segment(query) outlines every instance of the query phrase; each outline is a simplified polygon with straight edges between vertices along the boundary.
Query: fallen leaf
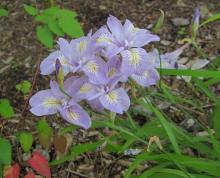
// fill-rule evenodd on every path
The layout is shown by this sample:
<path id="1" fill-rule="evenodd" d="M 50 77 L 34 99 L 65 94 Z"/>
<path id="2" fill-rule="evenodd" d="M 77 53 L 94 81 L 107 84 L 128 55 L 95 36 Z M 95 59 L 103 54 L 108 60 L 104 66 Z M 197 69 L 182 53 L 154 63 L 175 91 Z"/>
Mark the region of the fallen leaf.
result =
<path id="1" fill-rule="evenodd" d="M 28 162 L 33 169 L 38 173 L 43 176 L 47 178 L 51 178 L 51 174 L 49 164 L 47 160 L 40 152 L 36 151 L 32 154 L 32 156 L 28 161 Z"/>
<path id="2" fill-rule="evenodd" d="M 56 135 L 54 138 L 54 146 L 57 154 L 57 158 L 59 161 L 59 159 L 67 154 L 70 147 L 72 143 L 72 136 L 70 134 L 66 133 L 67 134 L 60 135 Z"/>
<path id="3" fill-rule="evenodd" d="M 4 173 L 4 178 L 19 178 L 20 171 L 20 167 L 17 163 L 12 166 L 5 168 Z"/>
<path id="4" fill-rule="evenodd" d="M 30 171 L 23 177 L 26 178 L 35 178 L 35 174 L 31 171 Z"/>

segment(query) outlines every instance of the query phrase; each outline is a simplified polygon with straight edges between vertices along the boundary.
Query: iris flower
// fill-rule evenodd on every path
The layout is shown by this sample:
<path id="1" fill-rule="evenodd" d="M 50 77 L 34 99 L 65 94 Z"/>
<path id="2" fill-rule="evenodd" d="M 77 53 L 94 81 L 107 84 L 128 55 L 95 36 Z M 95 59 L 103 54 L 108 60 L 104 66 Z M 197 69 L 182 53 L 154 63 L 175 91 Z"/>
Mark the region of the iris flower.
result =
<path id="1" fill-rule="evenodd" d="M 70 96 L 74 99 L 72 99 L 67 95 L 61 91 L 56 81 L 51 80 L 50 83 L 50 89 L 44 90 L 38 92 L 32 96 L 29 102 L 31 107 L 30 111 L 35 115 L 39 116 L 50 115 L 58 113 L 60 113 L 61 117 L 70 123 L 80 126 L 86 129 L 90 127 L 91 125 L 91 121 L 89 116 L 77 102 L 79 99 L 75 100 L 75 98 L 78 98 L 75 94 L 71 93 L 72 95 Z M 71 77 L 64 82 L 64 86 L 65 92 L 70 93 L 71 88 L 70 85 L 75 79 L 75 77 Z"/>

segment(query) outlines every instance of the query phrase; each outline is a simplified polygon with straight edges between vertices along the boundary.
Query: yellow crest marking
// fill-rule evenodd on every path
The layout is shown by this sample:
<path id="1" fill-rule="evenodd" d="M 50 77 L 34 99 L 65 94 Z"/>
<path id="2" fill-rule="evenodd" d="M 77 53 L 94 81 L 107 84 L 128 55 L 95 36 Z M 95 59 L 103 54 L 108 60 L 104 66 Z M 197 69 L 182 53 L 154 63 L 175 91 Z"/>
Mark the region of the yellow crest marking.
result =
<path id="1" fill-rule="evenodd" d="M 82 85 L 79 90 L 80 93 L 87 93 L 89 90 L 90 92 L 91 86 L 89 83 L 86 83 Z"/>
<path id="2" fill-rule="evenodd" d="M 96 39 L 96 41 L 97 43 L 106 42 L 112 43 L 112 40 L 108 37 L 105 35 L 101 35 L 100 37 Z"/>
<path id="3" fill-rule="evenodd" d="M 53 107 L 57 106 L 61 104 L 59 100 L 54 98 L 47 98 L 43 101 L 43 105 L 46 107 Z"/>
<path id="4" fill-rule="evenodd" d="M 130 64 L 136 67 L 137 67 L 138 64 L 139 66 L 141 59 L 141 58 L 138 52 L 139 51 L 132 49 L 134 50 L 130 50 L 131 54 L 130 52 L 131 55 L 129 59 L 130 60 Z"/>
<path id="5" fill-rule="evenodd" d="M 78 48 L 80 52 L 84 51 L 86 47 L 87 44 L 86 41 L 82 41 L 78 44 Z"/>
<path id="6" fill-rule="evenodd" d="M 78 120 L 79 118 L 79 114 L 73 111 L 69 111 L 69 117 L 74 120 Z"/>
<path id="7" fill-rule="evenodd" d="M 94 74 L 97 73 L 97 72 L 99 68 L 99 66 L 94 62 L 92 61 L 87 64 L 87 68 L 89 72 Z"/>
<path id="8" fill-rule="evenodd" d="M 107 76 L 109 77 L 113 77 L 116 73 L 116 69 L 114 68 L 112 68 L 108 70 Z"/>
<path id="9" fill-rule="evenodd" d="M 107 99 L 108 102 L 111 103 L 116 103 L 118 100 L 118 93 L 114 91 L 111 92 L 106 95 Z"/>

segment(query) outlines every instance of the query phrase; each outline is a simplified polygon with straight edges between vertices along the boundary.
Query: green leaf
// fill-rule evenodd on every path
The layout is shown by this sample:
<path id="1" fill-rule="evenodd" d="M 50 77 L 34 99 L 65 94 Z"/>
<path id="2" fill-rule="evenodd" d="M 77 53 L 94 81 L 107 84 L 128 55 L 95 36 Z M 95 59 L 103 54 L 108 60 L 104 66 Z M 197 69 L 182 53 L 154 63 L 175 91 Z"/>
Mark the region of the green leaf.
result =
<path id="1" fill-rule="evenodd" d="M 165 129 L 168 136 L 172 145 L 173 145 L 173 147 L 176 153 L 181 154 L 181 151 L 178 144 L 172 128 L 171 128 L 170 124 L 164 117 L 160 111 L 154 107 L 151 103 L 146 100 L 142 100 L 144 101 L 142 102 L 144 106 L 149 105 L 151 106 L 152 110 L 155 114 L 159 120 L 161 124 L 164 128 Z"/>
<path id="2" fill-rule="evenodd" d="M 68 155 L 59 160 L 55 160 L 50 163 L 50 165 L 54 166 L 57 165 L 64 163 L 62 162 L 73 160 L 78 156 L 84 153 L 86 153 L 97 150 L 104 142 L 104 140 L 102 140 L 92 143 L 88 143 L 76 145 L 71 148 L 71 152 L 70 155 Z"/>
<path id="3" fill-rule="evenodd" d="M 213 122 L 216 138 L 218 138 L 219 140 L 220 136 L 220 103 L 218 103 L 215 107 L 213 118 Z"/>
<path id="4" fill-rule="evenodd" d="M 220 13 L 216 14 L 212 16 L 202 23 L 201 24 L 200 26 L 203 26 L 207 24 L 215 21 L 219 19 L 220 19 Z"/>
<path id="5" fill-rule="evenodd" d="M 23 81 L 19 84 L 16 85 L 16 89 L 19 91 L 20 91 L 24 94 L 26 94 L 30 92 L 31 87 L 31 83 L 29 81 L 25 80 Z"/>
<path id="6" fill-rule="evenodd" d="M 19 141 L 23 150 L 25 151 L 23 152 L 29 152 L 33 143 L 33 137 L 31 133 L 27 132 L 24 132 L 20 134 L 19 137 Z"/>
<path id="7" fill-rule="evenodd" d="M 155 25 L 153 29 L 153 32 L 157 33 L 157 31 L 158 33 L 163 25 L 164 21 L 164 15 L 165 17 L 164 12 L 163 10 L 160 10 L 161 15 L 160 16 Z"/>
<path id="8" fill-rule="evenodd" d="M 51 16 L 43 14 L 39 15 L 38 14 L 35 18 L 36 21 L 39 22 L 46 24 L 48 24 L 51 19 L 52 19 Z"/>
<path id="9" fill-rule="evenodd" d="M 53 15 L 57 14 L 60 9 L 59 7 L 55 6 L 48 8 L 44 10 L 42 14 L 50 16 L 55 16 Z"/>
<path id="10" fill-rule="evenodd" d="M 54 33 L 59 36 L 64 36 L 64 33 L 60 27 L 57 20 L 53 19 L 51 19 L 48 24 L 49 29 Z"/>
<path id="11" fill-rule="evenodd" d="M 25 11 L 29 14 L 33 16 L 36 16 L 38 13 L 38 11 L 35 7 L 28 5 L 25 4 L 24 7 Z"/>
<path id="12" fill-rule="evenodd" d="M 7 99 L 0 99 L 0 114 L 2 117 L 7 119 L 13 117 L 14 115 L 14 111 L 11 105 L 10 104 L 9 100 Z"/>
<path id="13" fill-rule="evenodd" d="M 220 165 L 219 161 L 210 160 L 206 159 L 196 158 L 188 156 L 176 154 L 159 154 L 151 155 L 147 152 L 148 153 L 143 153 L 137 156 L 136 160 L 132 163 L 127 172 L 125 177 L 127 178 L 131 173 L 138 165 L 139 164 L 144 161 L 151 161 L 151 160 L 160 162 L 165 160 L 168 161 L 172 161 L 175 166 L 177 162 L 177 164 L 198 172 L 204 173 L 205 172 L 212 176 L 220 177 L 219 173 Z"/>
<path id="14" fill-rule="evenodd" d="M 210 91 L 208 87 L 206 87 L 206 86 L 203 81 L 202 81 L 198 79 L 194 79 L 194 81 L 198 88 L 203 92 L 205 93 L 203 94 L 206 94 L 210 99 L 211 100 L 215 102 L 215 103 L 219 103 L 220 101 L 216 96 L 211 90 Z"/>
<path id="15" fill-rule="evenodd" d="M 8 16 L 9 13 L 8 12 L 6 9 L 0 8 L 0 17 Z"/>
<path id="16" fill-rule="evenodd" d="M 210 78 L 220 78 L 220 71 L 215 71 L 199 70 L 193 70 L 189 69 L 185 70 L 175 69 L 157 69 L 160 71 L 161 75 L 171 75 L 178 76 L 176 75 L 183 76 L 190 76 L 195 77 L 199 78 L 197 77 Z"/>
<path id="17" fill-rule="evenodd" d="M 76 17 L 77 13 L 75 11 L 64 9 L 58 9 L 56 13 L 59 19 L 60 18 L 65 17 L 69 17 L 73 18 Z"/>
<path id="18" fill-rule="evenodd" d="M 0 137 L 0 165 L 10 165 L 12 160 L 11 152 L 12 152 L 11 144 L 10 143 L 7 139 L 3 138 Z"/>
<path id="19" fill-rule="evenodd" d="M 78 38 L 84 35 L 84 33 L 80 24 L 77 20 L 70 16 L 66 16 L 59 19 L 59 25 L 64 32 L 72 37 L 77 38 Z"/>
<path id="20" fill-rule="evenodd" d="M 53 36 L 51 32 L 48 28 L 49 27 L 43 26 L 45 27 L 37 27 L 37 37 L 41 43 L 45 45 L 46 47 L 51 48 L 53 47 Z"/>
<path id="21" fill-rule="evenodd" d="M 51 143 L 51 140 L 53 136 L 53 130 L 49 125 L 46 120 L 42 119 L 38 121 L 37 128 L 38 131 L 40 144 L 46 149 L 48 149 Z"/>

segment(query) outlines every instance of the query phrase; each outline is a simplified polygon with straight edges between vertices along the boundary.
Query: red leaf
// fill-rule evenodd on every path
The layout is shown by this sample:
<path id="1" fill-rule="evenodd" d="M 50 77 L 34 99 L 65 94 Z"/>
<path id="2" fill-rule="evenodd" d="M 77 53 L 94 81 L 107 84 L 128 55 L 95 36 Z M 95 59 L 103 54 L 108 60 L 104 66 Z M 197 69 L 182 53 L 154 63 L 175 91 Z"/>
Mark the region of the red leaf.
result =
<path id="1" fill-rule="evenodd" d="M 35 170 L 41 175 L 47 178 L 51 178 L 51 174 L 48 161 L 46 159 L 40 152 L 36 151 L 32 154 L 32 156 L 28 161 L 28 162 L 33 169 Z"/>
<path id="2" fill-rule="evenodd" d="M 17 163 L 15 164 L 14 165 L 9 167 L 4 170 L 4 178 L 19 178 L 20 168 L 20 167 Z"/>
<path id="3" fill-rule="evenodd" d="M 23 177 L 26 178 L 35 178 L 35 174 L 31 171 L 30 171 Z"/>

